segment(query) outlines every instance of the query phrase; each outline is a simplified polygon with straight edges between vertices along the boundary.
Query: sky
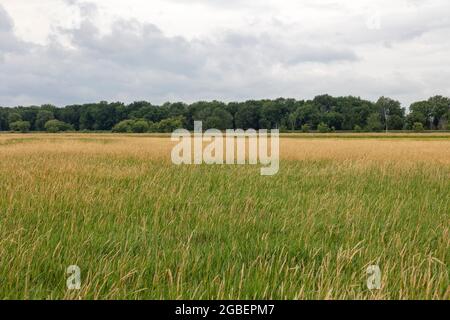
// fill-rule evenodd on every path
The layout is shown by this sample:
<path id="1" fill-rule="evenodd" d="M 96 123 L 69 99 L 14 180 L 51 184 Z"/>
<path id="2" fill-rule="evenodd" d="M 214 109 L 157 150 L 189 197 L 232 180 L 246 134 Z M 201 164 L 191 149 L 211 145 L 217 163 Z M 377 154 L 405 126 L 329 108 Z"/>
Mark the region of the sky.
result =
<path id="1" fill-rule="evenodd" d="M 107 100 L 128 102 L 146 100 L 156 104 L 172 101 L 191 102 L 201 100 L 241 101 L 249 99 L 275 98 L 279 97 L 305 99 L 326 93 L 337 96 L 353 95 L 374 101 L 383 95 L 399 100 L 405 108 L 412 102 L 436 95 L 450 96 L 450 0 L 440 0 L 193 0 L 0 0 L 0 106 L 54 104 L 58 106 Z"/>

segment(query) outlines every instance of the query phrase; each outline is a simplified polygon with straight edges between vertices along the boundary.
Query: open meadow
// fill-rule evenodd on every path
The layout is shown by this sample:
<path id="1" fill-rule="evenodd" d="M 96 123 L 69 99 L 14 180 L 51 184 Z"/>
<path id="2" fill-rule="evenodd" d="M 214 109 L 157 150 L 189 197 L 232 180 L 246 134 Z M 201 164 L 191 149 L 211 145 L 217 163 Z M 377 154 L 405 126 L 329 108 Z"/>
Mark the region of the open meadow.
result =
<path id="1" fill-rule="evenodd" d="M 174 142 L 165 136 L 101 134 L 0 134 L 0 299 L 344 299 L 450 299 L 449 275 L 450 253 L 450 133 L 436 135 L 316 135 L 285 135 L 280 138 L 280 170 L 275 176 L 260 176 L 260 165 L 174 165 L 169 158 Z M 81 268 L 81 289 L 71 291 L 66 288 L 66 268 L 75 264 Z M 368 290 L 366 269 L 370 265 L 379 265 L 381 274 L 381 290 Z"/>

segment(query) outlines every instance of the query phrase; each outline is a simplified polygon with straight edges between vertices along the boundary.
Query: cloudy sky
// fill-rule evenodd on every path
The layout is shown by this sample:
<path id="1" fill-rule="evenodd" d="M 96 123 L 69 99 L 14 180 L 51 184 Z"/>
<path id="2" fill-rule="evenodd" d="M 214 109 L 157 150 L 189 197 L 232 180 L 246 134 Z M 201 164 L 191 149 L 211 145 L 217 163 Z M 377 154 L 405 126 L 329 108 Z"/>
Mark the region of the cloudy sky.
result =
<path id="1" fill-rule="evenodd" d="M 374 100 L 383 95 L 398 99 L 406 107 L 413 101 L 423 99 L 435 94 L 450 95 L 450 1 L 445 0 L 144 0 L 0 0 L 0 105 L 7 106 L 50 103 L 60 105 L 98 101 L 121 101 L 148 100 L 152 102 L 209 100 L 214 99 L 229 101 L 278 97 L 311 98 L 318 94 L 355 95 Z"/>

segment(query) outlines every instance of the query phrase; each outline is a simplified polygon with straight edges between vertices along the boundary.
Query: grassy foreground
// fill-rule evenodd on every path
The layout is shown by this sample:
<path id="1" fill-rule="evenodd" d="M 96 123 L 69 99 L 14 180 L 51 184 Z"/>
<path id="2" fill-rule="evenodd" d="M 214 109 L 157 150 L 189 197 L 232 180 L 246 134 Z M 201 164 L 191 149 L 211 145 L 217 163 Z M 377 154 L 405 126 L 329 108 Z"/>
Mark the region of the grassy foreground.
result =
<path id="1" fill-rule="evenodd" d="M 128 136 L 68 134 L 0 135 L 0 299 L 208 299 L 449 299 L 450 225 L 450 139 L 357 139 L 282 139 L 280 172 L 272 177 L 259 176 L 260 166 L 175 166 L 170 161 L 171 141 L 165 138 Z M 369 291 L 366 286 L 366 267 L 379 264 L 382 272 L 382 290 Z M 81 267 L 81 291 L 67 291 L 65 270 L 70 264 Z"/>

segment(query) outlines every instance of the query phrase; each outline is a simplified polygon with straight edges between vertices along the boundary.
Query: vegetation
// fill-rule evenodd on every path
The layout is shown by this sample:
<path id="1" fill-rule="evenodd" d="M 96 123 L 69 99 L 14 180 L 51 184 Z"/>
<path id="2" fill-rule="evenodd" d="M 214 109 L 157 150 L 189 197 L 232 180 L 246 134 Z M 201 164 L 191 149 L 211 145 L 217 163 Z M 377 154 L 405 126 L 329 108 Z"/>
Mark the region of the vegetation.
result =
<path id="1" fill-rule="evenodd" d="M 308 133 L 310 130 L 310 126 L 307 124 L 303 124 L 301 127 L 301 131 L 304 133 Z"/>
<path id="2" fill-rule="evenodd" d="M 75 130 L 86 131 L 93 131 L 138 132 L 145 130 L 152 132 L 170 132 L 175 128 L 183 127 L 192 130 L 194 120 L 202 120 L 204 129 L 215 128 L 219 129 L 236 128 L 270 129 L 275 128 L 283 130 L 319 130 L 319 124 L 324 124 L 330 129 L 351 131 L 358 127 L 365 131 L 374 132 L 384 130 L 413 130 L 414 123 L 421 123 L 426 130 L 444 130 L 448 128 L 450 116 L 450 99 L 446 97 L 436 96 L 424 101 L 415 102 L 410 106 L 408 115 L 398 101 L 383 96 L 376 103 L 356 97 L 334 97 L 327 95 L 320 95 L 311 100 L 280 99 L 272 100 L 251 100 L 244 102 L 235 102 L 225 103 L 217 101 L 206 102 L 202 101 L 189 104 L 178 102 L 157 106 L 144 101 L 127 104 L 117 102 L 109 103 L 105 102 L 77 105 L 71 105 L 60 108 L 50 105 L 7 108 L 0 108 L 0 131 L 14 130 L 12 124 L 19 121 L 26 121 L 30 123 L 30 131 L 43 131 L 47 122 L 54 119 L 70 124 Z M 132 122 L 137 126 L 132 129 Z"/>
<path id="3" fill-rule="evenodd" d="M 144 136 L 96 135 L 71 135 L 0 135 L 0 299 L 120 299 L 253 299 L 449 299 L 450 222 L 450 135 L 442 133 L 390 139 L 388 135 L 379 140 L 373 134 L 359 134 L 360 139 L 343 139 L 331 134 L 319 134 L 320 139 L 303 135 L 303 139 L 281 138 L 281 165 L 279 173 L 272 177 L 260 177 L 260 166 L 174 166 L 169 159 L 172 145 L 170 139 Z M 379 265 L 382 272 L 382 290 L 369 291 L 366 286 L 368 265 Z M 81 291 L 68 291 L 66 287 L 68 265 L 78 265 L 81 269 Z"/>
<path id="4" fill-rule="evenodd" d="M 10 124 L 10 129 L 13 131 L 24 133 L 28 132 L 30 129 L 30 123 L 27 121 L 17 121 Z"/>
<path id="5" fill-rule="evenodd" d="M 65 131 L 69 131 L 73 130 L 73 129 L 72 125 L 66 123 L 58 120 L 53 119 L 55 120 L 50 120 L 45 123 L 44 127 L 46 130 L 47 131 L 53 133 Z"/>
<path id="6" fill-rule="evenodd" d="M 317 130 L 321 133 L 325 133 L 330 132 L 330 129 L 327 124 L 326 124 L 322 122 L 318 125 Z"/>
<path id="7" fill-rule="evenodd" d="M 413 128 L 412 129 L 416 132 L 422 132 L 424 131 L 424 127 L 422 123 L 418 122 L 416 122 L 413 124 Z"/>

